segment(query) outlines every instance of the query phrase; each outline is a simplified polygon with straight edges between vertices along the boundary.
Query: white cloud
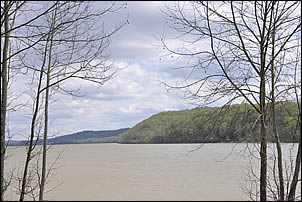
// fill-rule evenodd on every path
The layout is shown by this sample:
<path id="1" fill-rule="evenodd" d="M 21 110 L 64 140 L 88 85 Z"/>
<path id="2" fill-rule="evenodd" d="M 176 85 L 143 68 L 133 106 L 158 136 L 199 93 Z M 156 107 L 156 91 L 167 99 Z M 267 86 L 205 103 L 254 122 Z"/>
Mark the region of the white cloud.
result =
<path id="1" fill-rule="evenodd" d="M 149 72 L 137 63 L 135 63 L 120 71 L 114 79 L 110 80 L 101 87 L 97 87 L 95 84 L 80 80 L 70 80 L 63 85 L 76 89 L 80 87 L 80 91 L 83 97 L 74 97 L 63 95 L 56 95 L 51 98 L 57 100 L 51 104 L 49 112 L 50 114 L 51 128 L 63 135 L 84 130 L 95 130 L 116 129 L 124 127 L 131 127 L 154 114 L 164 111 L 175 110 L 193 107 L 188 105 L 175 94 L 168 93 L 163 85 L 160 85 L 159 80 L 168 79 L 159 73 L 155 72 Z M 28 119 L 22 119 L 16 122 L 11 121 L 11 127 L 16 127 L 21 128 L 22 120 L 24 125 L 28 124 Z M 20 113 L 12 114 L 12 120 L 16 120 Z M 121 62 L 119 65 L 124 66 Z"/>

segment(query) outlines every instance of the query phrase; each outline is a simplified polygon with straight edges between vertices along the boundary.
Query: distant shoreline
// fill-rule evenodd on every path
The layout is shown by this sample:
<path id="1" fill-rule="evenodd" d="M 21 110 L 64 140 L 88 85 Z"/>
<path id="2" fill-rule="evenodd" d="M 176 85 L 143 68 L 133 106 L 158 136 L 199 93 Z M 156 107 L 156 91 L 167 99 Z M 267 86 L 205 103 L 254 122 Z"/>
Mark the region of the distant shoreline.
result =
<path id="1" fill-rule="evenodd" d="M 215 142 L 217 143 L 209 142 L 191 143 L 183 142 L 185 143 L 127 143 L 109 142 L 92 142 L 88 143 L 61 143 L 51 144 L 47 144 L 48 146 L 57 145 L 71 145 L 88 144 L 113 144 L 130 145 L 154 145 L 158 144 L 159 145 L 166 144 L 171 145 L 175 145 L 180 144 L 178 145 L 185 144 L 256 144 L 258 143 L 256 142 Z M 9 147 L 13 147 L 18 146 L 16 147 L 22 146 L 26 146 L 26 144 L 21 144 L 21 143 L 19 144 L 10 144 L 6 145 Z M 299 142 L 281 142 L 281 144 L 299 144 Z M 274 142 L 268 142 L 268 144 L 274 144 Z M 38 146 L 42 146 L 42 144 L 38 144 Z M 259 142 L 258 142 L 259 145 L 261 143 Z"/>

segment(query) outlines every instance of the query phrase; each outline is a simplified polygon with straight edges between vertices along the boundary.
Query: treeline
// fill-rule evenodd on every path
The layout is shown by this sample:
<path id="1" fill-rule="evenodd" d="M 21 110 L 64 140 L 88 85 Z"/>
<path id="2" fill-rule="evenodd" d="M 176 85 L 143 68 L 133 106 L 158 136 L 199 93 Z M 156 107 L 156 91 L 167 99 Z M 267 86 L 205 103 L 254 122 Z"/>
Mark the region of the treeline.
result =
<path id="1" fill-rule="evenodd" d="M 152 116 L 136 125 L 128 131 L 124 133 L 120 136 L 120 143 L 207 143 L 230 142 L 260 142 L 260 137 L 259 133 L 260 127 L 260 117 L 252 107 L 248 104 L 235 104 L 233 105 L 227 105 L 223 107 L 198 107 L 190 110 L 162 112 Z M 277 119 L 277 127 L 280 137 L 281 142 L 298 142 L 299 140 L 300 129 L 297 125 L 297 120 L 299 116 L 297 109 L 297 103 L 293 102 L 278 102 L 276 107 Z M 267 119 L 268 135 L 269 142 L 274 142 L 274 136 L 271 129 L 270 119 L 271 119 L 269 112 Z"/>
<path id="2" fill-rule="evenodd" d="M 65 135 L 53 138 L 49 138 L 47 142 L 48 145 L 61 144 L 73 144 L 104 143 L 117 143 L 119 140 L 119 135 L 129 130 L 131 128 L 120 128 L 122 129 L 112 130 L 88 131 L 84 131 L 73 133 L 74 134 Z M 24 146 L 28 145 L 28 141 L 9 141 L 5 143 L 9 146 Z M 37 145 L 42 145 L 43 143 L 43 139 L 37 140 L 36 146 Z"/>
<path id="3" fill-rule="evenodd" d="M 125 132 L 130 129 L 128 128 L 121 128 L 123 129 L 111 130 L 91 131 L 84 131 L 58 137 L 47 140 L 49 144 L 68 144 L 87 143 L 104 143 L 117 142 L 118 137 L 121 133 Z"/>

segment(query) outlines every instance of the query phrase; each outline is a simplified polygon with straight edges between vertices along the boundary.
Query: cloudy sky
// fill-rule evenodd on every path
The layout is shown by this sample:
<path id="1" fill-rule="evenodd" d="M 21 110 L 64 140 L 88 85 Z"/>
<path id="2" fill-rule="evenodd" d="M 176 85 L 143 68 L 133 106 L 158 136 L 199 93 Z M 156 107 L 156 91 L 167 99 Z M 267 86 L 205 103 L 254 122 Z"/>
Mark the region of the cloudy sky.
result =
<path id="1" fill-rule="evenodd" d="M 193 34 L 185 38 L 191 41 L 198 38 L 197 43 L 193 45 L 178 38 L 180 34 L 168 27 L 174 23 L 166 20 L 163 13 L 166 5 L 173 6 L 174 2 L 152 1 L 129 1 L 126 6 L 116 12 L 111 12 L 102 18 L 105 25 L 105 29 L 109 32 L 118 24 L 128 19 L 128 23 L 111 37 L 111 43 L 107 50 L 111 57 L 110 62 L 114 62 L 115 66 L 121 68 L 116 76 L 101 86 L 81 80 L 69 80 L 64 83 L 65 87 L 72 89 L 79 89 L 79 97 L 59 94 L 52 96 L 49 111 L 50 136 L 58 136 L 86 130 L 111 130 L 133 126 L 155 114 L 165 111 L 190 109 L 196 106 L 183 99 L 184 95 L 181 90 L 168 90 L 162 83 L 173 85 L 186 84 L 206 76 L 206 71 L 213 73 L 218 70 L 212 65 L 210 69 L 196 68 L 191 75 L 190 68 L 178 68 L 185 67 L 195 62 L 186 58 L 175 59 L 176 55 L 167 55 L 167 51 L 162 45 L 160 41 L 163 35 L 169 47 L 178 51 L 205 51 L 210 49 L 209 40 L 199 38 Z M 22 106 L 17 110 L 8 112 L 8 123 L 9 133 L 15 140 L 27 139 L 30 129 L 33 107 L 31 95 L 35 91 L 27 83 L 31 83 L 31 76 L 18 74 L 13 80 L 9 93 L 10 99 L 8 103 L 12 106 Z M 93 8 L 103 8 L 110 2 L 102 1 L 93 2 Z M 228 99 L 229 94 L 210 106 L 222 106 Z M 189 2 L 180 2 L 181 6 Z M 204 93 L 208 89 L 200 89 Z M 32 61 L 35 56 L 30 55 Z M 126 2 L 117 2 L 121 4 Z"/>
<path id="2" fill-rule="evenodd" d="M 172 84 L 183 78 L 183 73 L 172 68 L 174 63 L 169 62 L 161 57 L 165 54 L 160 46 L 158 40 L 164 32 L 173 34 L 166 26 L 164 17 L 159 8 L 164 8 L 165 2 L 158 1 L 154 2 L 150 1 L 131 1 L 127 3 L 127 8 L 119 10 L 119 13 L 114 13 L 107 16 L 105 25 L 108 29 L 128 17 L 129 23 L 112 36 L 110 48 L 107 50 L 111 55 L 111 59 L 120 67 L 126 67 L 118 72 L 116 77 L 101 86 L 84 81 L 72 81 L 68 84 L 80 89 L 81 97 L 62 96 L 54 97 L 49 109 L 50 113 L 50 135 L 54 135 L 59 136 L 85 130 L 110 130 L 133 126 L 143 120 L 157 113 L 164 111 L 189 109 L 197 106 L 185 102 L 180 91 L 168 91 L 161 81 L 167 82 Z M 30 115 L 26 109 L 20 110 L 9 113 L 9 125 L 10 133 L 14 135 L 13 139 L 23 139 L 27 137 L 30 130 Z M 22 82 L 15 82 L 14 87 L 17 91 L 22 88 Z M 102 2 L 97 2 L 97 6 L 102 6 Z M 25 102 L 26 98 L 20 100 Z"/>

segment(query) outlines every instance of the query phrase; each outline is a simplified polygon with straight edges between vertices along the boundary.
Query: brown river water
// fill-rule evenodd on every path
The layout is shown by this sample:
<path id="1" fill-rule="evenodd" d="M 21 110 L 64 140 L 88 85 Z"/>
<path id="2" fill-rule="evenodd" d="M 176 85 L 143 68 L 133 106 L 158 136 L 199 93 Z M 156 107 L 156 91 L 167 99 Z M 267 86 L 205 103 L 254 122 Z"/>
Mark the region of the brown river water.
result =
<path id="1" fill-rule="evenodd" d="M 246 174 L 244 174 L 250 166 L 250 162 L 247 157 L 247 144 L 126 144 L 75 144 L 71 145 L 53 145 L 47 155 L 50 163 L 61 153 L 61 157 L 57 162 L 47 185 L 45 197 L 46 200 L 93 200 L 97 201 L 104 200 L 158 200 L 171 200 L 176 201 L 191 200 L 249 200 L 248 195 L 244 193 Z M 7 170 L 14 167 L 23 170 L 22 163 L 25 158 L 25 147 L 9 147 L 8 150 L 9 157 L 6 163 Z M 6 193 L 5 199 L 9 200 L 15 200 L 19 197 L 13 193 L 14 187 L 12 186 Z M 283 147 L 296 149 L 297 144 L 284 144 Z M 260 161 L 254 160 L 252 164 L 257 167 Z M 248 148 L 253 149 L 252 143 Z"/>

